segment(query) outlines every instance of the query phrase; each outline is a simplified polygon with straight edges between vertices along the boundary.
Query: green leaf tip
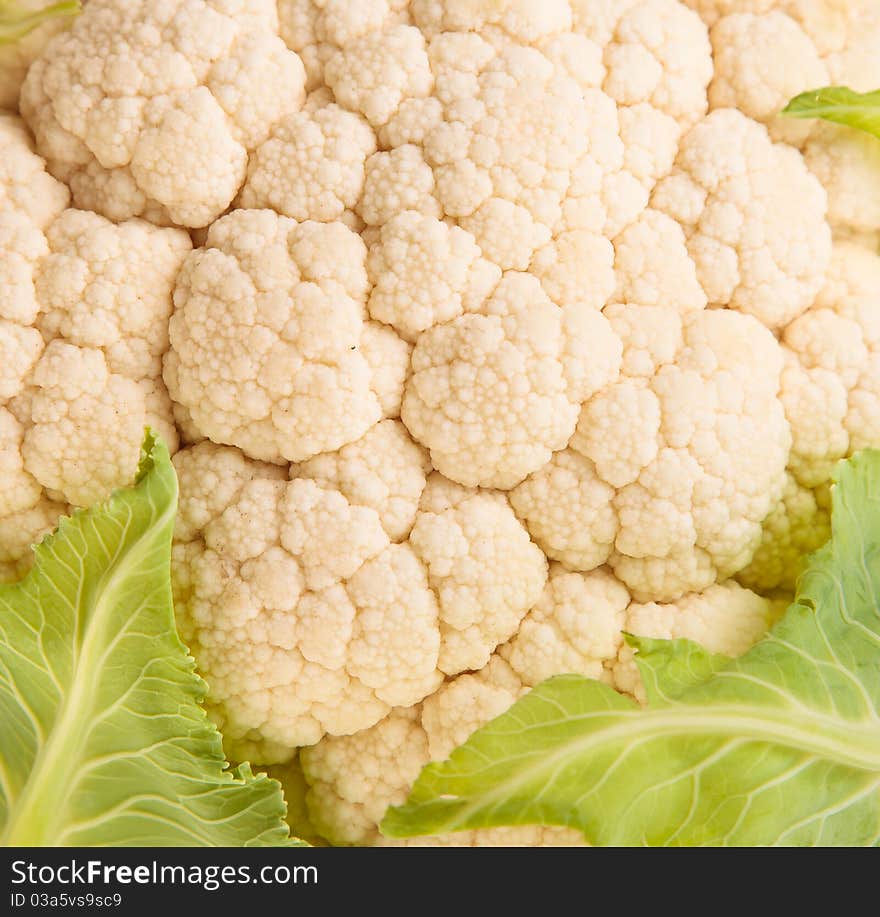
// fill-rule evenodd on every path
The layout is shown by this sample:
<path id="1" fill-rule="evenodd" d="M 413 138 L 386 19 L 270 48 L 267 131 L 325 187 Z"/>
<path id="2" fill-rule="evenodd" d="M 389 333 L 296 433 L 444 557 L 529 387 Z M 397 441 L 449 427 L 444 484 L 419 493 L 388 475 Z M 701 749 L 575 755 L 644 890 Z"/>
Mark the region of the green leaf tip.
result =
<path id="1" fill-rule="evenodd" d="M 381 828 L 389 836 L 400 837 L 506 825 L 556 825 L 579 829 L 591 844 L 665 846 L 874 846 L 880 843 L 880 452 L 868 449 L 836 468 L 832 493 L 832 539 L 811 558 L 799 583 L 796 599 L 766 637 L 738 660 L 708 653 L 692 642 L 631 638 L 649 702 L 644 709 L 600 683 L 578 676 L 561 676 L 542 683 L 467 740 L 447 758 L 423 769 L 404 805 L 389 809 Z"/>
<path id="2" fill-rule="evenodd" d="M 808 91 L 792 99 L 782 112 L 784 116 L 803 119 L 820 119 L 850 127 L 880 138 L 880 90 L 866 93 L 858 93 L 846 87 L 837 86 Z"/>
<path id="3" fill-rule="evenodd" d="M 63 0 L 35 10 L 23 5 L 15 0 L 0 0 L 0 45 L 14 43 L 47 21 L 54 18 L 77 16 L 81 11 L 81 0 Z"/>
<path id="4" fill-rule="evenodd" d="M 221 736 L 200 705 L 206 689 L 175 629 L 170 578 L 171 544 L 177 501 L 177 481 L 166 444 L 148 429 L 133 486 L 115 491 L 106 501 L 62 520 L 57 531 L 36 546 L 34 567 L 20 583 L 0 587 L 0 842 L 8 846 L 269 846 L 294 844 L 285 823 L 286 808 L 279 783 L 245 765 L 230 770 L 223 753 Z"/>

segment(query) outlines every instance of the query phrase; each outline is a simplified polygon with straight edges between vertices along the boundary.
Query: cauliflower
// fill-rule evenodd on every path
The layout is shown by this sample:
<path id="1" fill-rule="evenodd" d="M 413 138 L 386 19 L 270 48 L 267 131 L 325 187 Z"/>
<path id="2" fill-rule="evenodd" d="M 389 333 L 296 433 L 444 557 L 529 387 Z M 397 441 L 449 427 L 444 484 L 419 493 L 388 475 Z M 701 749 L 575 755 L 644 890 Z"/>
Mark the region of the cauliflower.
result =
<path id="1" fill-rule="evenodd" d="M 584 406 L 570 448 L 589 460 L 579 464 L 580 486 L 595 494 L 598 483 L 614 489 L 592 512 L 611 512 L 596 560 L 607 561 L 640 601 L 654 597 L 667 602 L 734 574 L 750 560 L 760 535 L 761 523 L 782 491 L 791 438 L 778 397 L 783 358 L 775 339 L 757 321 L 729 310 L 696 312 L 682 321 L 679 340 L 666 349 L 661 333 L 654 335 L 654 353 L 638 352 L 647 364 L 599 392 Z M 542 470 L 526 487 L 529 515 L 550 532 L 554 548 L 565 550 L 567 533 L 579 541 L 584 535 L 571 515 L 553 525 L 543 505 L 536 505 L 534 490 L 551 484 Z M 664 307 L 624 306 L 617 313 L 626 353 L 629 329 L 637 325 L 649 329 L 658 325 L 674 333 L 677 317 Z M 545 506 L 553 506 L 559 517 L 578 506 L 562 491 L 549 491 Z"/>
<path id="2" fill-rule="evenodd" d="M 831 254 L 831 233 L 824 220 L 828 203 L 824 189 L 805 167 L 802 158 L 788 145 L 772 144 L 765 129 L 732 109 L 714 111 L 683 138 L 675 169 L 655 188 L 653 206 L 680 222 L 688 238 L 688 249 L 696 265 L 697 276 L 711 304 L 734 309 L 753 315 L 770 328 L 779 328 L 806 310 L 820 289 Z"/>
<path id="3" fill-rule="evenodd" d="M 574 432 L 581 402 L 617 377 L 620 345 L 602 314 L 559 308 L 546 296 L 538 280 L 530 274 L 507 272 L 479 313 L 462 316 L 422 333 L 415 346 L 400 416 L 414 437 L 430 449 L 433 467 L 466 486 L 478 485 L 509 489 L 550 460 L 552 453 L 564 447 Z"/>
<path id="4" fill-rule="evenodd" d="M 369 362 L 359 350 L 368 287 L 363 240 L 340 223 L 297 222 L 268 210 L 238 210 L 216 222 L 209 231 L 205 247 L 193 253 L 180 273 L 174 294 L 176 310 L 170 324 L 171 346 L 165 369 L 171 397 L 187 409 L 197 432 L 220 443 L 240 446 L 254 458 L 274 462 L 301 461 L 358 439 L 383 416 Z"/>
<path id="5" fill-rule="evenodd" d="M 829 220 L 838 235 L 875 232 L 880 219 L 880 139 L 831 124 L 823 124 L 816 128 L 804 151 L 807 164 L 827 189 L 829 202 Z M 877 76 L 880 81 L 880 69 Z"/>
<path id="6" fill-rule="evenodd" d="M 325 102 L 315 93 L 303 110 L 290 115 L 278 122 L 269 137 L 251 157 L 246 181 L 238 200 L 240 206 L 246 208 L 271 208 L 279 213 L 300 221 L 312 219 L 327 222 L 342 218 L 359 200 L 364 186 L 366 161 L 376 150 L 376 137 L 363 118 L 331 102 Z"/>
<path id="7" fill-rule="evenodd" d="M 92 0 L 70 30 L 56 37 L 28 71 L 19 102 L 53 174 L 69 184 L 76 205 L 118 220 L 139 216 L 164 224 L 196 227 L 207 226 L 226 209 L 245 180 L 249 152 L 265 140 L 275 122 L 302 107 L 306 75 L 299 57 L 287 49 L 277 34 L 277 14 L 273 0 L 254 0 L 233 4 L 217 0 L 176 0 L 158 5 L 150 0 Z"/>
<path id="8" fill-rule="evenodd" d="M 712 108 L 737 108 L 753 119 L 767 124 L 773 138 L 801 146 L 813 129 L 813 124 L 783 119 L 778 114 L 791 99 L 803 91 L 805 86 L 818 87 L 828 85 L 830 78 L 826 63 L 809 37 L 798 23 L 783 11 L 776 9 L 762 16 L 744 12 L 726 16 L 717 22 L 711 33 L 716 69 L 709 93 Z"/>
<path id="9" fill-rule="evenodd" d="M 850 242 L 837 243 L 824 287 L 809 310 L 785 328 L 782 339 L 786 360 L 780 397 L 792 432 L 792 447 L 788 462 L 790 479 L 779 502 L 765 522 L 765 537 L 750 564 L 739 574 L 742 582 L 767 590 L 776 587 L 793 588 L 802 559 L 826 541 L 830 531 L 827 489 L 834 464 L 862 448 L 877 446 L 880 427 L 880 319 L 876 308 L 880 298 L 880 255 Z"/>
<path id="10" fill-rule="evenodd" d="M 477 728 L 506 710 L 528 688 L 550 674 L 562 671 L 584 674 L 615 683 L 619 690 L 643 696 L 630 648 L 622 645 L 621 629 L 648 636 L 702 640 L 715 652 L 740 653 L 765 634 L 781 610 L 780 605 L 732 583 L 711 586 L 705 593 L 686 596 L 674 605 L 632 603 L 626 590 L 612 575 L 600 570 L 586 575 L 555 569 L 539 602 L 524 620 L 519 634 L 477 673 L 460 674 L 414 708 L 396 709 L 374 726 L 349 736 L 331 737 L 301 752 L 300 759 L 309 789 L 305 798 L 316 829 L 336 844 L 384 843 L 376 828 L 388 805 L 400 805 L 422 767 L 431 760 L 444 759 Z M 418 844 L 569 846 L 584 842 L 579 832 L 558 828 L 522 827 L 463 832 L 448 838 L 415 839 Z"/>
<path id="11" fill-rule="evenodd" d="M 299 814 L 334 844 L 384 844 L 377 827 L 388 805 L 402 802 L 423 764 L 443 756 L 541 680 L 567 671 L 586 675 L 641 700 L 644 693 L 624 633 L 696 640 L 714 652 L 740 654 L 773 624 L 807 554 L 828 538 L 830 474 L 837 460 L 880 442 L 880 229 L 880 145 L 871 137 L 776 117 L 789 96 L 829 81 L 878 86 L 879 7 L 865 0 L 281 0 L 91 0 L 72 26 L 33 54 L 16 115 L 0 117 L 0 578 L 14 578 L 27 566 L 28 549 L 66 510 L 98 500 L 128 477 L 147 423 L 174 449 L 181 494 L 172 554 L 178 626 L 209 686 L 208 702 L 233 758 L 269 767 L 296 791 Z M 510 828 L 421 841 L 429 844 L 573 844 L 580 836 L 557 829 Z"/>
<path id="12" fill-rule="evenodd" d="M 151 424 L 174 450 L 179 442 L 162 376 L 162 356 L 167 349 L 174 280 L 192 243 L 181 229 L 161 228 L 137 219 L 115 224 L 95 213 L 67 208 L 68 190 L 45 172 L 43 161 L 33 152 L 22 124 L 10 115 L 1 115 L 0 130 L 4 167 L 27 182 L 20 186 L 4 180 L 0 200 L 0 235 L 4 251 L 0 264 L 0 461 L 6 475 L 0 494 L 0 571 L 13 578 L 29 561 L 28 547 L 50 529 L 67 506 L 88 506 L 127 481 L 139 453 L 145 424 Z"/>
<path id="13" fill-rule="evenodd" d="M 774 138 L 803 147 L 807 164 L 829 193 L 829 220 L 838 234 L 875 232 L 880 220 L 880 141 L 833 125 L 781 119 L 778 112 L 798 93 L 828 85 L 846 85 L 858 91 L 870 91 L 880 85 L 880 57 L 875 53 L 880 37 L 880 7 L 871 0 L 705 0 L 687 0 L 713 26 L 711 34 L 715 56 L 715 75 L 708 94 L 712 108 L 736 107 L 750 117 L 767 124 Z"/>
<path id="14" fill-rule="evenodd" d="M 331 459 L 319 457 L 294 468 L 288 482 L 278 466 L 260 464 L 237 450 L 207 441 L 179 453 L 175 460 L 181 484 L 181 504 L 175 552 L 181 627 L 211 685 L 211 699 L 223 712 L 225 737 L 250 755 L 285 758 L 298 746 L 312 744 L 326 734 L 344 735 L 373 725 L 394 707 L 411 706 L 436 690 L 446 676 L 484 666 L 497 646 L 512 636 L 545 585 L 547 563 L 500 493 L 470 491 L 437 475 L 429 477 L 425 453 L 409 439 L 400 422 L 387 420 Z"/>

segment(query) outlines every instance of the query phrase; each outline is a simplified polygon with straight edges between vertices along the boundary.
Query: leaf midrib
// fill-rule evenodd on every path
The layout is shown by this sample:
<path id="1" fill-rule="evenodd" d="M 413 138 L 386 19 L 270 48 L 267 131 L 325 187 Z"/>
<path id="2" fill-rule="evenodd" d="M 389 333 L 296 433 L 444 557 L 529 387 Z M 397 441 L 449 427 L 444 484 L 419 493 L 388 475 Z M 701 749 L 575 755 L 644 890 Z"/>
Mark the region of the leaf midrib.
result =
<path id="1" fill-rule="evenodd" d="M 862 722 L 830 718 L 813 711 L 801 712 L 788 709 L 777 711 L 744 705 L 714 706 L 704 714 L 691 707 L 679 709 L 615 711 L 613 716 L 624 721 L 566 741 L 550 754 L 540 753 L 533 762 L 520 769 L 512 776 L 497 781 L 492 788 L 458 810 L 454 816 L 435 826 L 431 830 L 453 830 L 469 826 L 468 819 L 481 810 L 490 809 L 494 802 L 515 797 L 517 790 L 538 780 L 546 773 L 552 774 L 568 760 L 574 761 L 607 745 L 623 745 L 622 756 L 632 740 L 638 739 L 640 743 L 698 736 L 764 742 L 808 754 L 816 758 L 866 772 L 880 772 L 880 719 L 873 717 Z M 598 714 L 576 715 L 567 719 L 571 723 L 597 716 L 608 718 L 608 711 Z M 468 799 L 447 791 L 443 795 L 446 800 Z M 455 774 L 445 773 L 444 779 L 455 779 Z"/>
<path id="2" fill-rule="evenodd" d="M 52 805 L 46 800 L 69 795 L 69 784 L 58 778 L 60 774 L 75 774 L 76 766 L 89 733 L 88 729 L 76 728 L 90 719 L 100 681 L 99 661 L 106 647 L 105 632 L 114 612 L 112 598 L 133 569 L 137 570 L 153 550 L 153 535 L 170 522 L 171 513 L 166 510 L 160 517 L 151 519 L 135 543 L 125 550 L 96 590 L 91 612 L 83 616 L 81 608 L 74 609 L 73 658 L 72 677 L 47 741 L 40 749 L 22 792 L 14 803 L 10 800 L 9 815 L 1 846 L 41 846 L 53 844 L 64 807 L 60 804 Z M 49 804 L 52 815 L 49 820 L 34 817 L 31 811 L 44 810 Z M 84 636 L 78 653 L 76 629 L 84 625 Z M 130 516 L 120 537 L 122 543 L 134 520 Z M 130 619 L 125 622 L 123 630 L 130 624 Z"/>

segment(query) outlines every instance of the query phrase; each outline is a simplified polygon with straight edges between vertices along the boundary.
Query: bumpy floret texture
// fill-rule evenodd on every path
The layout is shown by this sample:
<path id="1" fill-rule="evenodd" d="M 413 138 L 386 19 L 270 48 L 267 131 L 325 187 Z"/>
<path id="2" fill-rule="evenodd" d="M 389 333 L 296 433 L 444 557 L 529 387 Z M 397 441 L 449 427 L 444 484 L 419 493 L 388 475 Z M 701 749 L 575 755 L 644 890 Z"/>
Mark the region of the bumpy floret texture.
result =
<path id="1" fill-rule="evenodd" d="M 212 225 L 204 247 L 188 257 L 174 291 L 176 310 L 170 324 L 172 348 L 166 359 L 166 377 L 172 398 L 186 408 L 199 432 L 216 442 L 237 445 L 254 458 L 275 462 L 300 461 L 356 440 L 384 416 L 373 369 L 360 348 L 368 283 L 365 265 L 366 249 L 360 237 L 340 223 L 297 222 L 267 210 L 237 210 Z M 405 347 L 383 354 L 385 361 L 402 357 L 402 374 L 409 356 Z"/>
<path id="2" fill-rule="evenodd" d="M 117 220 L 137 216 L 183 226 L 205 226 L 222 213 L 235 196 L 246 175 L 249 151 L 265 140 L 274 123 L 303 103 L 305 75 L 302 63 L 278 38 L 275 0 L 172 0 L 158 4 L 150 0 L 90 0 L 88 10 L 41 55 L 29 70 L 19 102 L 52 172 L 71 186 L 75 204 Z"/>
<path id="3" fill-rule="evenodd" d="M 774 586 L 793 587 L 803 558 L 827 539 L 830 527 L 828 489 L 831 472 L 837 462 L 861 449 L 878 445 L 880 422 L 880 256 L 861 246 L 846 241 L 837 243 L 825 284 L 810 309 L 787 327 L 781 337 L 786 363 L 782 378 L 781 398 L 792 433 L 792 448 L 789 460 L 789 482 L 779 503 L 766 521 L 763 543 L 740 578 L 744 583 L 765 589 Z"/>
<path id="4" fill-rule="evenodd" d="M 819 177 L 828 192 L 830 221 L 837 230 L 875 232 L 880 219 L 880 141 L 833 125 L 791 121 L 778 116 L 787 101 L 798 93 L 828 85 L 846 85 L 858 91 L 872 91 L 880 84 L 880 6 L 872 0 L 687 0 L 710 24 L 715 57 L 715 75 L 708 94 L 712 108 L 736 107 L 750 117 L 767 124 L 773 136 L 803 148 L 809 168 Z"/>
<path id="5" fill-rule="evenodd" d="M 116 224 L 95 213 L 67 208 L 68 189 L 46 173 L 43 162 L 33 151 L 22 123 L 4 114 L 0 118 L 3 178 L 0 196 L 0 291 L 0 463 L 4 471 L 0 497 L 0 571 L 5 579 L 18 575 L 29 563 L 29 545 L 40 538 L 69 506 L 88 506 L 128 480 L 136 462 L 145 424 L 155 427 L 174 451 L 178 437 L 162 375 L 162 356 L 167 349 L 174 280 L 191 243 L 185 231 L 161 227 L 136 219 Z"/>
<path id="6" fill-rule="evenodd" d="M 549 675 L 564 671 L 596 677 L 640 698 L 642 690 L 629 647 L 623 645 L 621 630 L 657 637 L 691 639 L 704 642 L 717 652 L 741 653 L 764 634 L 780 612 L 780 605 L 733 584 L 715 585 L 704 593 L 686 596 L 673 605 L 631 603 L 626 589 L 608 573 L 575 574 L 556 567 L 539 602 L 527 616 L 517 637 L 504 647 L 477 673 L 459 674 L 415 708 L 395 709 L 377 725 L 350 736 L 328 738 L 301 753 L 301 762 L 310 787 L 306 798 L 316 829 L 338 844 L 385 843 L 375 827 L 388 806 L 402 803 L 412 782 L 427 761 L 445 758 L 475 730 L 508 708 L 525 690 Z M 535 845 L 568 846 L 582 842 L 582 837 L 569 830 L 527 827 L 515 829 L 482 829 L 426 842 L 471 845 Z"/>
<path id="7" fill-rule="evenodd" d="M 346 734 L 373 725 L 394 707 L 414 705 L 437 689 L 445 677 L 484 666 L 497 646 L 512 636 L 544 587 L 548 565 L 501 493 L 469 490 L 430 472 L 425 452 L 410 440 L 399 421 L 386 420 L 333 457 L 315 458 L 292 470 L 289 481 L 278 466 L 257 463 L 238 450 L 206 441 L 176 456 L 182 495 L 176 557 L 180 623 L 211 685 L 211 700 L 223 711 L 227 739 L 244 747 L 263 742 L 262 754 L 288 754 L 297 746 L 313 744 L 326 734 Z"/>
<path id="8" fill-rule="evenodd" d="M 18 117 L 0 114 L 0 572 L 7 579 L 26 568 L 29 548 L 68 508 L 98 499 L 130 476 L 145 423 L 173 446 L 181 491 L 172 570 L 180 629 L 209 685 L 209 703 L 234 759 L 249 759 L 287 777 L 314 831 L 337 844 L 384 843 L 377 826 L 388 805 L 402 801 L 423 764 L 449 751 L 545 677 L 576 671 L 644 700 L 626 633 L 696 640 L 716 652 L 739 654 L 760 637 L 780 612 L 804 556 L 828 538 L 830 476 L 836 461 L 880 440 L 880 142 L 841 129 L 777 117 L 789 96 L 827 82 L 879 86 L 880 12 L 869 0 L 277 0 L 91 0 L 72 28 L 54 37 L 24 78 Z M 573 844 L 574 832 L 515 828 L 419 841 L 434 844 Z"/>
<path id="9" fill-rule="evenodd" d="M 688 237 L 688 249 L 696 266 L 698 278 L 712 306 L 722 306 L 751 314 L 774 330 L 784 325 L 806 310 L 820 288 L 831 254 L 831 232 L 823 223 L 827 200 L 824 189 L 805 167 L 802 157 L 788 145 L 771 143 L 766 130 L 734 109 L 715 110 L 684 137 L 674 169 L 655 189 L 653 205 L 679 222 Z"/>

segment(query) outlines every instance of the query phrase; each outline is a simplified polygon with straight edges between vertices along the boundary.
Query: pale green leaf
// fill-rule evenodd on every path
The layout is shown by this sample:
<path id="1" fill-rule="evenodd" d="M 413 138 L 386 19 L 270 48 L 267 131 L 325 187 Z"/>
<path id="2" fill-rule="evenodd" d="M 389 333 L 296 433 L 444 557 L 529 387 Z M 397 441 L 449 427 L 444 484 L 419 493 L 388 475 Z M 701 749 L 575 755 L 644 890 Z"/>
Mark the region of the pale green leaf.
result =
<path id="1" fill-rule="evenodd" d="M 0 0 L 0 45 L 12 43 L 23 37 L 46 21 L 56 17 L 73 16 L 80 13 L 81 7 L 79 0 L 65 0 L 36 8 L 30 4 L 22 3 L 18 0 Z"/>
<path id="2" fill-rule="evenodd" d="M 58 531 L 37 546 L 34 569 L 19 584 L 0 586 L 0 841 L 7 846 L 218 846 L 288 844 L 284 804 L 279 784 L 263 775 L 253 776 L 246 764 L 232 773 L 225 763 L 219 734 L 199 705 L 206 690 L 175 630 L 170 587 L 170 551 L 177 497 L 176 479 L 165 445 L 148 434 L 135 486 L 116 492 L 107 502 L 62 521 Z"/>
<path id="3" fill-rule="evenodd" d="M 781 113 L 785 116 L 804 119 L 820 119 L 848 126 L 868 133 L 880 139 L 880 90 L 867 93 L 858 93 L 846 87 L 828 87 L 807 92 L 795 97 Z"/>
<path id="4" fill-rule="evenodd" d="M 644 710 L 606 686 L 578 676 L 560 676 L 542 684 L 460 746 L 447 761 L 430 764 L 422 771 L 405 806 L 390 810 L 382 825 L 387 835 L 404 836 L 513 824 L 564 825 L 581 829 L 591 843 L 607 845 L 877 845 L 880 830 L 880 452 L 865 452 L 839 467 L 833 495 L 833 538 L 814 556 L 800 582 L 797 600 L 770 634 L 739 660 L 713 656 L 686 642 L 640 641 L 639 665 L 651 700 Z"/>

